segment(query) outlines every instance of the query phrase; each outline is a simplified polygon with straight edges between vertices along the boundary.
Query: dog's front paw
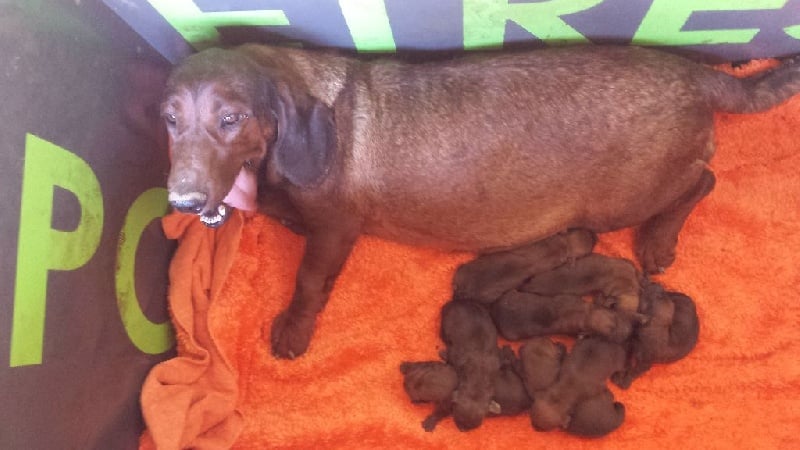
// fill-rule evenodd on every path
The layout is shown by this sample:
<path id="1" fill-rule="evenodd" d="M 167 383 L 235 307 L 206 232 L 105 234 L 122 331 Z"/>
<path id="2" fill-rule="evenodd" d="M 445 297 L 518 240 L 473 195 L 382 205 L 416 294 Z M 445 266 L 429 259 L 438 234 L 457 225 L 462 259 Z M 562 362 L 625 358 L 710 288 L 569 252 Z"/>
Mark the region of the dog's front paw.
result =
<path id="1" fill-rule="evenodd" d="M 272 324 L 270 339 L 273 355 L 279 358 L 289 359 L 293 359 L 305 353 L 308 347 L 314 327 L 314 320 L 299 320 L 285 310 L 275 318 Z"/>
<path id="2" fill-rule="evenodd" d="M 637 255 L 643 269 L 646 273 L 653 274 L 663 273 L 665 269 L 672 265 L 675 260 L 675 242 L 667 242 L 663 239 L 643 233 L 644 235 L 639 237 L 639 241 L 637 247 Z"/>

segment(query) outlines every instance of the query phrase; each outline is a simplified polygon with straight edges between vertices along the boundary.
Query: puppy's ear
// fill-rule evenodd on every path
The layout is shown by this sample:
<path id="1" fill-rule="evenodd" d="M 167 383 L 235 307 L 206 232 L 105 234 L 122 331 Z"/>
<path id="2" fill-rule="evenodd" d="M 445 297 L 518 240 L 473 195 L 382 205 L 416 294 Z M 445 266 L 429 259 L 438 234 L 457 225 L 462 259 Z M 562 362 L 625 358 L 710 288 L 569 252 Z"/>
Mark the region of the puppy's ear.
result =
<path id="1" fill-rule="evenodd" d="M 291 90 L 287 84 L 278 82 L 276 88 L 278 94 L 274 97 L 273 106 L 277 122 L 277 137 L 272 150 L 270 159 L 276 170 L 291 183 L 301 188 L 313 187 L 323 179 L 332 164 L 337 142 L 333 111 L 321 102 L 308 96 L 301 98 Z"/>

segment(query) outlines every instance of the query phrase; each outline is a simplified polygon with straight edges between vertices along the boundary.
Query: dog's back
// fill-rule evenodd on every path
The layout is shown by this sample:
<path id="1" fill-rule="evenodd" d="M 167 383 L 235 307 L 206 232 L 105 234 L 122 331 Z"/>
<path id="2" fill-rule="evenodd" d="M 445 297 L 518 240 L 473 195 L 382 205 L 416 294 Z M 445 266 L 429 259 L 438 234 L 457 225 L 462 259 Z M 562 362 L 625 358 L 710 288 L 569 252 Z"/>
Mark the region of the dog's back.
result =
<path id="1" fill-rule="evenodd" d="M 667 209 L 698 184 L 713 153 L 712 131 L 713 111 L 750 112 L 767 108 L 800 91 L 800 64 L 792 63 L 771 76 L 741 81 L 675 55 L 643 48 L 616 46 L 581 46 L 502 54 L 480 54 L 418 65 L 382 59 L 365 62 L 326 53 L 252 45 L 242 48 L 271 74 L 290 81 L 334 110 L 338 140 L 337 161 L 322 188 L 314 191 L 320 204 L 341 203 L 334 207 L 359 215 L 364 232 L 397 241 L 457 250 L 490 251 L 536 241 L 568 228 L 586 228 L 599 232 L 638 225 Z"/>
<path id="2" fill-rule="evenodd" d="M 672 55 L 639 48 L 611 47 L 576 47 L 487 57 L 475 56 L 446 62 L 415 65 L 381 61 L 363 65 L 353 71 L 336 104 L 337 129 L 349 140 L 338 143 L 344 156 L 340 188 L 359 201 L 354 207 L 366 218 L 365 231 L 395 240 L 466 250 L 496 249 L 537 240 L 569 227 L 584 227 L 600 232 L 638 224 L 660 212 L 695 185 L 713 153 L 711 133 L 714 104 L 704 90 L 708 84 L 715 93 L 719 85 L 716 71 Z"/>

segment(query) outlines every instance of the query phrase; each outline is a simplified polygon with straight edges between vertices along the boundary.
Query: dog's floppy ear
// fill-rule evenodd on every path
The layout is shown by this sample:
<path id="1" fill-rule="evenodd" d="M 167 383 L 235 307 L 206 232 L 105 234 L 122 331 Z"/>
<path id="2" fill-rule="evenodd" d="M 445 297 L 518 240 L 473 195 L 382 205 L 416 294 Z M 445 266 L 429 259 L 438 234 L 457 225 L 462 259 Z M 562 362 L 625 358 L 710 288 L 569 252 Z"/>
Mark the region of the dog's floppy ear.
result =
<path id="1" fill-rule="evenodd" d="M 332 109 L 312 97 L 297 98 L 286 83 L 278 82 L 276 86 L 277 95 L 273 99 L 273 108 L 277 121 L 277 137 L 272 149 L 270 160 L 277 172 L 283 176 L 292 184 L 302 188 L 313 187 L 323 179 L 332 163 L 336 146 L 336 133 Z"/>

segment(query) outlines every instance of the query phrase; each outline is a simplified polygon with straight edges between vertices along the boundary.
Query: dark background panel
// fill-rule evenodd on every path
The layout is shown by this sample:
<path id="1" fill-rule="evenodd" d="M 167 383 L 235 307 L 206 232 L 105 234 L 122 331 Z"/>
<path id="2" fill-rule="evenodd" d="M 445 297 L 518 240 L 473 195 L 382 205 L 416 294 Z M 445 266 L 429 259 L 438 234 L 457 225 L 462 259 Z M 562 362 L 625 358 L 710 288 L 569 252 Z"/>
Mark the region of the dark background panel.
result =
<path id="1" fill-rule="evenodd" d="M 136 348 L 127 337 L 117 306 L 114 281 L 118 239 L 127 210 L 138 195 L 152 187 L 164 185 L 169 166 L 158 132 L 129 117 L 130 99 L 157 99 L 161 96 L 158 81 L 131 83 L 135 73 L 166 70 L 168 64 L 99 0 L 65 1 L 1 1 L 0 8 L 0 177 L 4 185 L 0 193 L 0 283 L 0 389 L 4 400 L 0 408 L 0 448 L 47 448 L 116 449 L 135 448 L 142 426 L 138 398 L 143 379 L 151 366 L 172 354 L 146 355 Z M 49 273 L 42 364 L 9 367 L 9 355 L 17 255 L 17 241 L 26 133 L 31 133 L 77 155 L 89 164 L 103 189 L 104 221 L 100 246 L 87 264 L 76 270 Z M 172 243 L 166 240 L 155 221 L 143 234 L 136 275 L 140 303 L 151 321 L 166 321 L 166 271 Z M 53 227 L 68 230 L 75 227 L 80 218 L 80 206 L 71 192 L 55 189 Z"/>
<path id="2" fill-rule="evenodd" d="M 249 42 L 284 43 L 302 43 L 308 47 L 329 47 L 350 50 L 354 45 L 337 0 L 317 0 L 313 2 L 306 2 L 291 0 L 229 0 L 225 1 L 209 0 L 196 0 L 196 4 L 203 12 L 251 10 L 282 10 L 291 24 L 284 26 L 256 27 L 222 27 L 218 29 L 221 36 L 221 43 L 225 45 L 233 45 Z"/>
<path id="3" fill-rule="evenodd" d="M 463 44 L 463 0 L 440 0 L 435 2 L 423 0 L 386 0 L 386 8 L 397 47 L 401 52 L 418 51 L 461 51 Z"/>
<path id="4" fill-rule="evenodd" d="M 585 35 L 590 36 L 590 40 L 594 43 L 628 44 L 634 35 L 647 11 L 648 11 L 653 0 L 604 0 L 603 2 L 588 10 L 562 17 L 565 22 Z"/>

